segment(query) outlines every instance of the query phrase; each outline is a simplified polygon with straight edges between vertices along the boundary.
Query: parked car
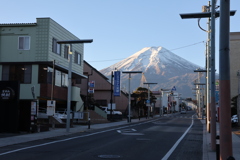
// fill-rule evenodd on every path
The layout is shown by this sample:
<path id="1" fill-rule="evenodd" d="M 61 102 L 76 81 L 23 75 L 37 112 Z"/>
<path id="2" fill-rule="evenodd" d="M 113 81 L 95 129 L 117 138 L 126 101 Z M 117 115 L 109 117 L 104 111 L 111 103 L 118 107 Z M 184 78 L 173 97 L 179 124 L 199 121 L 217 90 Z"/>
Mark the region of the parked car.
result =
<path id="1" fill-rule="evenodd" d="M 103 111 L 104 110 L 109 116 L 111 114 L 111 110 L 109 109 L 107 108 L 109 107 L 101 107 Z M 112 114 L 115 115 L 122 115 L 122 112 L 114 110 L 112 110 Z"/>
<path id="2" fill-rule="evenodd" d="M 238 116 L 237 115 L 233 115 L 231 118 L 232 125 L 233 124 L 237 124 L 238 122 Z"/>
<path id="3" fill-rule="evenodd" d="M 181 114 L 186 114 L 186 110 L 184 109 L 182 109 L 181 112 Z"/>

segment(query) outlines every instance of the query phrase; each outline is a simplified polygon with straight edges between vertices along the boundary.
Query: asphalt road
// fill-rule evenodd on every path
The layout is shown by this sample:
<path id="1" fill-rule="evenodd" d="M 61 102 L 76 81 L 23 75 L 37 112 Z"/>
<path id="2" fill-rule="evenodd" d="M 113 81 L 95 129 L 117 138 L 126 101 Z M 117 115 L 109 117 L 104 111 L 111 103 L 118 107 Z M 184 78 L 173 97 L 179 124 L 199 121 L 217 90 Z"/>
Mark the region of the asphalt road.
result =
<path id="1" fill-rule="evenodd" d="M 189 156 L 192 158 L 193 154 L 198 157 L 193 160 L 201 159 L 202 152 L 199 146 L 202 146 L 202 137 L 199 133 L 202 129 L 199 120 L 192 120 L 191 116 L 195 112 L 189 112 L 183 115 L 179 114 L 175 114 L 174 116 L 164 117 L 157 119 L 114 128 L 110 128 L 99 130 L 84 132 L 72 135 L 47 139 L 0 148 L 0 153 L 8 153 L 0 156 L 0 159 L 7 160 L 17 159 L 18 160 L 56 160 L 74 160 L 78 159 L 87 160 L 113 159 L 128 160 L 139 160 L 180 159 L 184 159 Z M 192 142 L 198 142 L 198 147 L 192 147 L 197 144 Z M 201 154 L 195 154 L 200 152 Z"/>

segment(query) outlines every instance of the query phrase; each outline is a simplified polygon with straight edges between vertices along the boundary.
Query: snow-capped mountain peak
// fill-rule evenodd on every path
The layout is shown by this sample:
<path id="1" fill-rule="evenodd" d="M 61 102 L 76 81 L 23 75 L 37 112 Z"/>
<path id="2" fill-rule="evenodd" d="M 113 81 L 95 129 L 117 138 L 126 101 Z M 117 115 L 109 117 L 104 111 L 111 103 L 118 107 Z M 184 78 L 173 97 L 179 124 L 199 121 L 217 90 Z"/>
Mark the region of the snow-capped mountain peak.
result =
<path id="1" fill-rule="evenodd" d="M 154 89 L 158 90 L 161 88 L 170 88 L 178 84 L 180 91 L 186 89 L 190 94 L 193 80 L 197 78 L 197 74 L 192 71 L 196 69 L 201 67 L 190 62 L 175 54 L 163 47 L 145 47 L 127 58 L 111 66 L 100 71 L 103 74 L 109 78 L 112 70 L 116 69 L 122 71 L 143 71 L 146 78 L 148 82 L 155 82 L 159 85 L 154 85 Z M 142 76 L 138 74 L 133 75 L 134 78 L 135 76 L 138 82 L 134 83 L 133 87 L 138 88 L 137 87 L 141 86 L 140 78 Z M 124 82 L 128 80 L 126 75 L 122 77 L 122 83 L 126 83 Z"/>

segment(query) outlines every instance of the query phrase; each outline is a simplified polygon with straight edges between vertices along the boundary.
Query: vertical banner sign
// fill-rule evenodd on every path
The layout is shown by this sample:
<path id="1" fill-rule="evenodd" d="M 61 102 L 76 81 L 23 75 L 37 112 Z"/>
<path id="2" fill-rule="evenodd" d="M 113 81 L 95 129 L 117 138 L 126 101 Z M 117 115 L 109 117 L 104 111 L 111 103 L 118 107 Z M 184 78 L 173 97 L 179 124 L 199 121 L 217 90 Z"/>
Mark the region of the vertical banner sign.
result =
<path id="1" fill-rule="evenodd" d="M 114 96 L 120 96 L 121 92 L 120 85 L 120 78 L 121 76 L 120 71 L 115 71 L 114 74 Z"/>

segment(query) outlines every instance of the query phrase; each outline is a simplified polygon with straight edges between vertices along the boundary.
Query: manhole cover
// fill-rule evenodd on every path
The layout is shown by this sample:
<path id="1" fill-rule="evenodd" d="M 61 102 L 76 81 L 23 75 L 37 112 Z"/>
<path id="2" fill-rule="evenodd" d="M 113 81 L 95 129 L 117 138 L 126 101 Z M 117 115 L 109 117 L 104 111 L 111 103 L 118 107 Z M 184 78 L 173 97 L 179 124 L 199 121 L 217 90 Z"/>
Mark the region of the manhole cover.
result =
<path id="1" fill-rule="evenodd" d="M 143 138 L 138 138 L 135 140 L 144 141 L 149 141 L 151 139 Z"/>
<path id="2" fill-rule="evenodd" d="M 116 155 L 100 155 L 97 157 L 107 159 L 117 158 L 120 158 L 122 156 Z"/>

